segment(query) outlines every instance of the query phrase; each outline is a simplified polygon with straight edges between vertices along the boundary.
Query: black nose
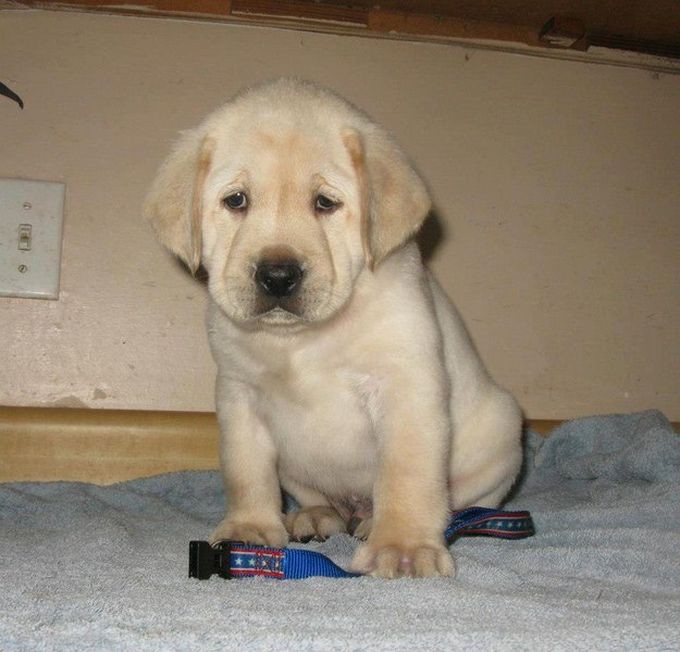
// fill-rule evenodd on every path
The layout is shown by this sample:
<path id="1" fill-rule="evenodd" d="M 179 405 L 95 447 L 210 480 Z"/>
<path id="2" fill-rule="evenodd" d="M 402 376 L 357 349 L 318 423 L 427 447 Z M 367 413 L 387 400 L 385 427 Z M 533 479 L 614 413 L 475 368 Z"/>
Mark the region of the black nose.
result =
<path id="1" fill-rule="evenodd" d="M 267 294 L 276 298 L 284 298 L 292 295 L 298 288 L 302 279 L 303 271 L 297 262 L 262 262 L 257 265 L 255 275 L 255 279 L 259 287 Z"/>

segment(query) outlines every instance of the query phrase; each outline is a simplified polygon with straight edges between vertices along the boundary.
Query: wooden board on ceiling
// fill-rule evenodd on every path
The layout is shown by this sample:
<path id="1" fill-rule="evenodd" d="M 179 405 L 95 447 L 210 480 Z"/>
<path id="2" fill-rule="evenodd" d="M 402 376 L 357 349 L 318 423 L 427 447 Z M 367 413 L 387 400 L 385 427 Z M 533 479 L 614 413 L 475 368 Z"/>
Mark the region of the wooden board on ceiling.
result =
<path id="1" fill-rule="evenodd" d="M 55 9 L 70 9 L 174 17 L 276 23 L 312 29 L 316 26 L 324 31 L 357 32 L 386 37 L 446 38 L 513 42 L 539 47 L 558 47 L 584 50 L 591 44 L 680 58 L 680 0 L 535 0 L 456 0 L 329 0 L 134 0 L 120 4 L 112 0 L 25 0 L 19 3 L 7 3 L 8 8 L 19 6 Z M 558 20 L 555 38 L 546 38 L 545 29 L 551 19 Z"/>
<path id="2" fill-rule="evenodd" d="M 673 43 L 680 41 L 680 2 L 676 0 L 571 0 L 457 0 L 453 3 L 449 0 L 381 0 L 379 4 L 383 9 L 454 17 L 484 22 L 524 25 L 539 30 L 551 16 L 556 16 L 576 18 L 583 22 L 589 31 L 596 31 L 638 40 L 646 40 Z M 344 0 L 329 0 L 330 4 L 344 4 Z M 351 4 L 372 5 L 378 3 L 367 1 Z"/>

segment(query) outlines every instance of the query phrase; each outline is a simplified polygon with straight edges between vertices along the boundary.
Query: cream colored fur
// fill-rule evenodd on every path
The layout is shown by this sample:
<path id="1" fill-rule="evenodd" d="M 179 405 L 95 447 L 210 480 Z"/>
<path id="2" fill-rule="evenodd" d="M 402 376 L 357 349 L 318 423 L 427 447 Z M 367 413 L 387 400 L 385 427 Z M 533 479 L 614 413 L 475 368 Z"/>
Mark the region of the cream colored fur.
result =
<path id="1" fill-rule="evenodd" d="M 410 240 L 431 208 L 423 182 L 387 133 L 354 107 L 332 93 L 305 82 L 285 79 L 258 86 L 237 96 L 182 139 L 159 172 L 144 209 L 162 242 L 194 269 L 201 261 L 209 274 L 208 336 L 217 365 L 216 402 L 221 432 L 221 461 L 229 510 L 210 540 L 234 539 L 282 547 L 290 537 L 329 536 L 359 522 L 356 534 L 365 539 L 354 558 L 354 569 L 382 577 L 450 575 L 455 567 L 442 535 L 449 509 L 473 505 L 498 506 L 511 487 L 521 466 L 521 414 L 513 398 L 494 383 L 485 370 L 452 303 L 422 265 L 417 247 Z M 253 274 L 259 259 L 274 255 L 296 258 L 305 270 L 300 292 L 290 310 L 279 307 L 264 312 Z M 283 518 L 280 486 L 295 497 L 303 509 Z M 235 192 L 247 194 L 247 209 L 231 211 L 222 200 Z M 339 206 L 326 214 L 314 208 L 319 193 L 334 200 Z"/>

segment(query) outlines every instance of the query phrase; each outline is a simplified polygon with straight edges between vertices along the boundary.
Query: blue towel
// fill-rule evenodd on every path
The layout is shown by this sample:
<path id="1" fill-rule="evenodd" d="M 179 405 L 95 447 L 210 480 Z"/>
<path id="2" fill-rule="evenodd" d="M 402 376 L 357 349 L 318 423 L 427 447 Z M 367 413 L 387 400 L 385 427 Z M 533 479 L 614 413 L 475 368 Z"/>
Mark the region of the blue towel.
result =
<path id="1" fill-rule="evenodd" d="M 216 578 L 203 582 L 187 579 L 187 541 L 206 537 L 224 509 L 220 476 L 209 472 L 175 473 L 103 487 L 79 483 L 20 483 L 0 485 L 0 650 L 95 650 L 394 650 L 513 649 L 680 650 L 680 440 L 661 413 L 649 411 L 636 414 L 584 418 L 562 424 L 547 440 L 528 432 L 525 475 L 506 508 L 531 510 L 538 530 L 536 537 L 514 541 L 462 537 L 451 547 L 458 566 L 458 577 L 432 580 L 319 579 L 283 583 L 262 579 L 227 581 Z M 358 543 L 346 534 L 307 547 L 327 554 L 341 566 L 347 566 Z"/>

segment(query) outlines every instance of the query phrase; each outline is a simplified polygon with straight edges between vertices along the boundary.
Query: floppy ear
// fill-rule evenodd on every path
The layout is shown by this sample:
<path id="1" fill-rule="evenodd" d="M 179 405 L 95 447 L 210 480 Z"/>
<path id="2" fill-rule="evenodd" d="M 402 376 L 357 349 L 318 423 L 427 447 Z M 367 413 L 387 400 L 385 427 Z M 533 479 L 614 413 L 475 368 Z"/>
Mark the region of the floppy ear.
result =
<path id="1" fill-rule="evenodd" d="M 362 240 L 367 264 L 372 269 L 395 249 L 406 242 L 421 226 L 431 208 L 431 201 L 424 183 L 398 146 L 383 132 L 375 127 L 362 133 L 354 129 L 345 129 L 342 136 L 357 173 L 362 201 L 361 215 Z"/>
<path id="2" fill-rule="evenodd" d="M 143 212 L 145 217 L 151 224 L 160 241 L 183 261 L 194 274 L 200 265 L 202 243 L 201 238 L 202 201 L 201 196 L 204 183 L 210 168 L 215 141 L 194 131 L 184 133 L 160 168 L 145 201 Z"/>

